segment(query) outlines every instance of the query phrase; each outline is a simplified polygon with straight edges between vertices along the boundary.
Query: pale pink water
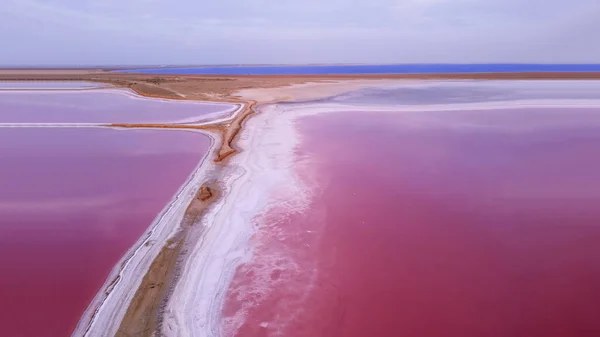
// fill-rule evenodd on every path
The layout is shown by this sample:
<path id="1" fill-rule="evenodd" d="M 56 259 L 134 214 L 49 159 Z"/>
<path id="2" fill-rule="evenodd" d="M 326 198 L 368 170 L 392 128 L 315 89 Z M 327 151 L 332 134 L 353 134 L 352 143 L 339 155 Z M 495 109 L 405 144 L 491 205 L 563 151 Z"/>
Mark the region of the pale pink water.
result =
<path id="1" fill-rule="evenodd" d="M 0 325 L 3 336 L 38 337 L 69 336 L 86 307 L 105 281 L 112 268 L 148 227 L 190 175 L 210 145 L 209 139 L 197 133 L 141 130 L 137 131 L 84 128 L 78 129 L 41 128 L 29 129 L 0 128 L 0 271 Z"/>
<path id="2" fill-rule="evenodd" d="M 91 90 L 16 90 L 0 91 L 0 123 L 149 123 L 172 122 L 193 122 L 230 115 L 235 109 L 234 105 L 228 104 L 152 99 L 144 98 L 122 90 L 112 89 L 95 89 Z"/>
<path id="3" fill-rule="evenodd" d="M 600 336 L 600 156 L 600 109 L 515 109 L 482 111 L 391 113 L 340 113 L 304 118 L 298 126 L 304 141 L 297 149 L 298 173 L 307 180 L 321 183 L 308 209 L 291 215 L 278 208 L 255 220 L 262 230 L 255 235 L 253 261 L 239 268 L 230 289 L 225 311 L 225 331 L 230 332 L 236 321 L 243 323 L 235 335 L 242 337 L 267 336 L 330 336 L 343 337 L 388 336 L 419 337 L 427 336 L 558 337 Z"/>

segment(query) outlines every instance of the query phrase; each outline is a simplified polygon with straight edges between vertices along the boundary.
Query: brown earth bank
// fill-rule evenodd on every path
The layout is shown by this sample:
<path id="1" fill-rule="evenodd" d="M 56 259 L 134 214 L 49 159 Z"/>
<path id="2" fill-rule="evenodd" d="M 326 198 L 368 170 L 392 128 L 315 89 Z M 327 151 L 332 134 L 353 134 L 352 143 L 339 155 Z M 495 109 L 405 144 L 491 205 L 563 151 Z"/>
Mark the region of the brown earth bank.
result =
<path id="1" fill-rule="evenodd" d="M 245 122 L 253 113 L 257 104 L 270 103 L 279 101 L 306 98 L 304 90 L 288 90 L 293 85 L 314 83 L 320 87 L 317 93 L 310 93 L 310 98 L 330 96 L 334 93 L 359 88 L 361 84 L 352 87 L 344 83 L 353 81 L 365 83 L 374 80 L 407 79 L 427 79 L 536 80 L 579 80 L 600 79 L 600 73 L 491 73 L 469 74 L 397 75 L 300 75 L 296 76 L 270 75 L 229 76 L 213 75 L 158 75 L 115 73 L 98 70 L 21 69 L 5 70 L 0 69 L 0 81 L 88 81 L 102 83 L 117 87 L 128 88 L 143 96 L 157 98 L 218 101 L 243 104 L 243 109 L 231 120 L 223 124 L 211 125 L 160 124 L 150 123 L 107 124 L 111 127 L 136 128 L 199 129 L 218 132 L 222 137 L 220 146 L 214 155 L 214 161 L 226 166 L 226 159 L 240 150 L 235 145 L 235 141 Z M 185 253 L 186 229 L 194 225 L 210 205 L 222 195 L 218 180 L 213 180 L 202 186 L 196 197 L 187 208 L 182 226 L 182 230 L 164 245 L 144 277 L 132 300 L 120 325 L 117 336 L 153 336 L 159 331 L 162 322 L 161 311 L 177 278 L 179 263 Z M 250 94 L 239 94 L 246 90 L 252 90 Z"/>
<path id="2" fill-rule="evenodd" d="M 62 70 L 58 69 L 46 70 L 0 69 L 0 81 L 88 81 L 105 83 L 120 87 L 128 87 L 145 96 L 178 99 L 207 100 L 227 101 L 238 100 L 233 94 L 237 91 L 245 89 L 262 88 L 273 88 L 293 84 L 347 80 L 415 79 L 487 79 L 502 80 L 535 79 L 545 80 L 558 79 L 600 79 L 600 72 L 512 73 L 483 73 L 461 74 L 390 74 L 338 75 L 235 75 L 168 75 L 120 73 L 92 69 L 88 70 Z"/>
<path id="3" fill-rule="evenodd" d="M 216 182 L 208 182 L 201 186 L 196 196 L 188 207 L 180 231 L 166 243 L 156 257 L 145 275 L 130 304 L 116 334 L 117 337 L 150 337 L 160 330 L 162 323 L 162 312 L 171 291 L 178 277 L 179 262 L 186 243 L 186 235 L 189 228 L 194 225 L 211 204 L 221 195 L 220 188 Z"/>
<path id="4" fill-rule="evenodd" d="M 0 69 L 0 81 L 84 81 L 97 82 L 130 89 L 145 97 L 187 100 L 205 100 L 245 104 L 245 107 L 229 125 L 224 125 L 221 129 L 224 139 L 216 161 L 221 161 L 237 151 L 234 145 L 234 140 L 246 118 L 253 113 L 253 107 L 257 104 L 294 99 L 293 94 L 265 97 L 258 96 L 254 99 L 243 98 L 237 95 L 239 91 L 250 89 L 269 89 L 307 83 L 321 83 L 325 88 L 340 82 L 361 80 L 438 79 L 459 80 L 463 79 L 500 80 L 581 80 L 600 79 L 600 72 L 559 72 L 537 73 L 533 72 L 515 73 L 431 74 L 379 74 L 325 75 L 208 75 L 144 74 L 124 73 L 95 69 Z M 116 124 L 112 126 L 131 127 L 177 127 L 166 124 L 163 126 L 155 124 Z"/>

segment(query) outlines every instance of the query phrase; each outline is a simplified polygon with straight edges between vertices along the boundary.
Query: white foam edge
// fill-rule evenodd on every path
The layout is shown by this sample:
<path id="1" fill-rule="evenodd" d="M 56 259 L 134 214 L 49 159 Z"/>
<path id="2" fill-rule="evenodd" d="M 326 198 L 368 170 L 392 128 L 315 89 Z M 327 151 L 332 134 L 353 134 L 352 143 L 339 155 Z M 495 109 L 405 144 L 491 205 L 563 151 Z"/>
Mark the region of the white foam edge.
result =
<path id="1" fill-rule="evenodd" d="M 162 334 L 166 336 L 197 337 L 222 336 L 222 320 L 221 314 L 227 291 L 238 267 L 252 258 L 252 250 L 248 242 L 254 233 L 253 220 L 271 207 L 278 200 L 273 200 L 273 192 L 282 186 L 295 191 L 293 195 L 306 205 L 310 202 L 310 191 L 294 170 L 294 150 L 301 138 L 295 127 L 295 120 L 299 117 L 321 112 L 303 108 L 300 113 L 288 113 L 288 107 L 276 104 L 271 104 L 258 107 L 258 113 L 247 121 L 236 144 L 243 150 L 231 158 L 223 178 L 223 183 L 226 188 L 224 194 L 204 217 L 203 221 L 206 231 L 201 239 L 190 249 L 185 261 L 178 281 L 173 290 L 164 312 Z"/>

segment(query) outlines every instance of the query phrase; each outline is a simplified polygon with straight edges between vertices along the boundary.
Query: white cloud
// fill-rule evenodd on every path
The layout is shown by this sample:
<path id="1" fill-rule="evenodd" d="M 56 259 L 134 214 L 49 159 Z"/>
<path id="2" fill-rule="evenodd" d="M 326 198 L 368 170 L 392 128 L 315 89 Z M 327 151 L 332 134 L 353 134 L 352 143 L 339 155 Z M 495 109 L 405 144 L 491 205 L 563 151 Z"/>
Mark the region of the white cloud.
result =
<path id="1" fill-rule="evenodd" d="M 373 62 L 590 62 L 600 59 L 600 42 L 593 38 L 598 30 L 599 4 L 596 0 L 529 0 L 328 0 L 232 0 L 210 1 L 182 0 L 175 5 L 168 0 L 98 0 L 90 1 L 68 0 L 4 0 L 0 10 L 0 37 L 6 46 L 0 52 L 0 62 L 11 64 L 22 62 L 47 63 L 200 63 Z M 563 45 L 572 46 L 567 51 Z M 44 53 L 34 52 L 44 48 Z"/>

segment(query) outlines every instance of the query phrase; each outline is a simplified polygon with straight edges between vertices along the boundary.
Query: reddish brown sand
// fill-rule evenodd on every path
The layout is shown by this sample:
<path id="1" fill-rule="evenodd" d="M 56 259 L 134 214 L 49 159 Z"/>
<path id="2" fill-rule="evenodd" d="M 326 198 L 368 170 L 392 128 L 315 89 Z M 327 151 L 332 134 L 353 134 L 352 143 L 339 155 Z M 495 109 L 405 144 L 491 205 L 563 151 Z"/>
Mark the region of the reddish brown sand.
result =
<path id="1" fill-rule="evenodd" d="M 20 129 L 2 128 L 0 132 L 0 154 L 3 158 L 0 167 L 0 266 L 2 273 L 0 280 L 0 322 L 2 335 L 24 337 L 69 336 L 81 315 L 104 282 L 113 267 L 136 241 L 165 206 L 194 169 L 210 144 L 206 137 L 190 132 L 179 132 L 140 130 L 119 131 L 107 129 L 68 129 L 48 128 Z"/>
<path id="2" fill-rule="evenodd" d="M 256 248 L 252 261 L 239 269 L 231 288 L 225 314 L 231 318 L 247 303 L 250 309 L 236 319 L 244 322 L 236 336 L 311 336 L 362 337 L 366 336 L 443 337 L 467 336 L 512 337 L 600 336 L 600 208 L 600 186 L 594 182 L 600 181 L 600 111 L 587 109 L 532 111 L 516 109 L 491 111 L 388 113 L 340 113 L 307 118 L 298 123 L 305 142 L 297 149 L 299 175 L 321 186 L 308 211 L 298 214 L 283 214 L 276 208 L 257 221 L 262 227 L 254 239 Z M 310 171 L 304 171 L 306 159 L 310 161 Z"/>

